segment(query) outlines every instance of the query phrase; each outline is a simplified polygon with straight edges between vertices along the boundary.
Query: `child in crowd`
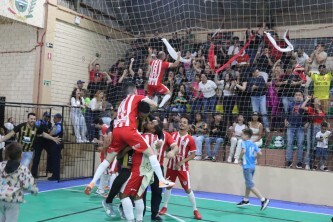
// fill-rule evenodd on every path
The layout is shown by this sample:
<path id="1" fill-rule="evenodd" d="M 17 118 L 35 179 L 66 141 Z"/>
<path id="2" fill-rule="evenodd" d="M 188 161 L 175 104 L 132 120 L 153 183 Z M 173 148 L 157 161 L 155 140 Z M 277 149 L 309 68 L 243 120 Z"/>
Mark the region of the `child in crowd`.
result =
<path id="1" fill-rule="evenodd" d="M 170 111 L 173 112 L 185 113 L 186 111 L 186 106 L 187 100 L 183 92 L 181 91 L 179 91 L 178 94 L 178 96 L 174 99 L 173 104 L 174 105 L 170 107 Z"/>
<path id="2" fill-rule="evenodd" d="M 321 127 L 321 131 L 320 131 L 316 134 L 316 138 L 317 142 L 315 158 L 313 170 L 316 170 L 318 167 L 318 161 L 320 165 L 320 170 L 324 171 L 328 171 L 328 169 L 325 165 L 328 158 L 328 139 L 331 135 L 331 133 L 328 129 L 328 125 L 326 122 L 322 122 Z"/>
<path id="3" fill-rule="evenodd" d="M 251 129 L 244 129 L 242 130 L 242 134 L 241 136 L 243 141 L 241 145 L 242 149 L 241 153 L 240 158 L 242 158 L 243 172 L 246 187 L 244 199 L 239 203 L 237 205 L 238 207 L 242 207 L 248 205 L 249 205 L 249 196 L 251 191 L 254 194 L 260 199 L 261 203 L 261 209 L 262 211 L 266 209 L 270 201 L 270 200 L 264 197 L 255 186 L 253 182 L 253 178 L 255 170 L 255 164 L 256 156 L 258 155 L 262 155 L 261 149 L 254 143 L 249 139 L 252 137 L 253 133 Z"/>
<path id="4" fill-rule="evenodd" d="M 18 221 L 20 203 L 22 203 L 24 198 L 24 190 L 27 190 L 36 195 L 38 193 L 38 189 L 34 179 L 28 168 L 20 164 L 21 159 L 22 155 L 22 147 L 18 142 L 13 142 L 7 146 L 5 152 L 5 157 L 7 161 L 0 162 L 0 174 L 1 172 L 0 181 L 0 221 L 6 222 L 13 221 Z"/>

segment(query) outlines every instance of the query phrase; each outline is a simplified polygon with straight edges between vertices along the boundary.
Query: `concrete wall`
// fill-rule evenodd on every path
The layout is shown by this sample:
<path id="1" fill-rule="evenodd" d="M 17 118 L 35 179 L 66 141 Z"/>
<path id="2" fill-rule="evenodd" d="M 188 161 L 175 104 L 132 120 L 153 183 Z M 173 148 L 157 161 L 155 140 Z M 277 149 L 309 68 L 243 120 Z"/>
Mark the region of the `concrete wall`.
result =
<path id="1" fill-rule="evenodd" d="M 13 22 L 15 23 L 0 24 L 0 39 L 1 43 L 0 52 L 0 74 L 1 78 L 0 85 L 0 96 L 5 96 L 7 101 L 16 102 L 26 102 L 31 103 L 33 99 L 33 92 L 35 77 L 38 73 L 35 68 L 36 60 L 36 50 L 32 50 L 31 52 L 15 53 L 2 53 L 5 52 L 11 52 L 28 51 L 34 48 L 37 43 L 37 28 L 19 23 Z"/>

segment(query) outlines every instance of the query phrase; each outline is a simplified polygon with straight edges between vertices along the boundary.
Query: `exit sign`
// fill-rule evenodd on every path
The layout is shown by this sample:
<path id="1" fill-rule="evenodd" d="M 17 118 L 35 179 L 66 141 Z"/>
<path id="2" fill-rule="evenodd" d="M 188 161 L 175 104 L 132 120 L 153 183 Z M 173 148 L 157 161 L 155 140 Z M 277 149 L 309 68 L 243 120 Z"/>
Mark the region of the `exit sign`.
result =
<path id="1" fill-rule="evenodd" d="M 44 80 L 44 81 L 43 85 L 46 86 L 51 86 L 51 81 L 49 80 Z"/>

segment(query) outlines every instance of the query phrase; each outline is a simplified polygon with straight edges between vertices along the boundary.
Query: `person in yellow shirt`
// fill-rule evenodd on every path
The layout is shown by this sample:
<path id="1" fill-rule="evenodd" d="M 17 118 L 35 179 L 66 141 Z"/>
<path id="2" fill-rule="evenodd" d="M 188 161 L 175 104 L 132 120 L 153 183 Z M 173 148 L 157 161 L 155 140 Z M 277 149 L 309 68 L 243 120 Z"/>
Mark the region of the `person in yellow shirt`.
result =
<path id="1" fill-rule="evenodd" d="M 328 72 L 325 65 L 320 65 L 319 68 L 319 74 L 312 73 L 310 72 L 308 73 L 309 77 L 313 80 L 314 86 L 314 93 L 313 98 L 318 98 L 321 102 L 322 108 L 325 113 L 328 113 L 328 107 L 330 94 L 330 86 L 333 76 L 332 72 Z"/>

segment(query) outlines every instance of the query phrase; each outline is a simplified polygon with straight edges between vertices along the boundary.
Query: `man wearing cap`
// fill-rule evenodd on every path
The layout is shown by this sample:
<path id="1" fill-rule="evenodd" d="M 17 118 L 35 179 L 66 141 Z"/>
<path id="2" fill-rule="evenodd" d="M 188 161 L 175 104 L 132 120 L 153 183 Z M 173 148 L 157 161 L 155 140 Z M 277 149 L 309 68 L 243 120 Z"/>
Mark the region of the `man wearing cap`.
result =
<path id="1" fill-rule="evenodd" d="M 77 83 L 77 88 L 81 90 L 83 90 L 83 87 L 85 82 L 81 80 L 78 80 Z"/>
<path id="2" fill-rule="evenodd" d="M 38 177 L 38 168 L 41 156 L 42 150 L 45 149 L 47 153 L 47 167 L 46 172 L 51 172 L 52 170 L 50 166 L 50 157 L 51 159 L 50 152 L 50 141 L 42 137 L 38 137 L 35 139 L 34 146 L 34 153 L 33 164 L 31 170 L 32 175 L 36 178 Z M 52 126 L 51 122 L 50 121 L 50 117 L 51 117 L 49 112 L 44 112 L 43 117 L 42 119 L 36 121 L 35 126 L 42 131 L 48 134 L 50 133 Z"/>
<path id="3" fill-rule="evenodd" d="M 51 164 L 53 172 L 52 176 L 48 178 L 48 180 L 53 181 L 60 180 L 60 167 L 61 151 L 62 147 L 63 149 L 63 145 L 64 144 L 60 143 L 51 142 L 50 146 L 51 154 Z M 54 124 L 50 132 L 50 136 L 60 138 L 64 137 L 63 136 L 62 116 L 60 113 L 56 113 L 53 118 Z"/>

